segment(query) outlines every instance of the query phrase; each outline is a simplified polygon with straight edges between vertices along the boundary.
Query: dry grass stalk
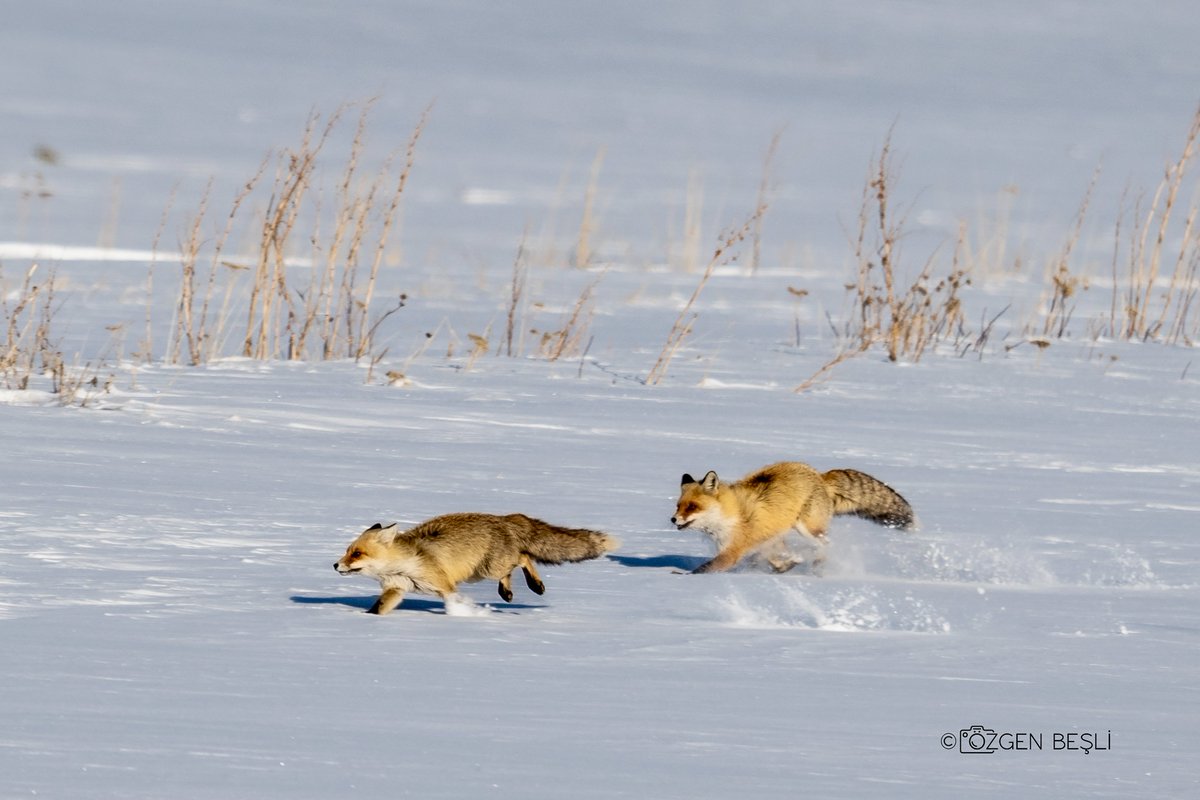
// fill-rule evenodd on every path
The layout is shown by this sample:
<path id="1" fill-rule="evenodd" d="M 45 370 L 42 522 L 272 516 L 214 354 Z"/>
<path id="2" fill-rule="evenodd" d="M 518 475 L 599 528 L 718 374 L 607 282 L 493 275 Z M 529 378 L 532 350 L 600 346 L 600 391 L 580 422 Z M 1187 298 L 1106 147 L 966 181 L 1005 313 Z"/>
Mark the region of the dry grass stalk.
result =
<path id="1" fill-rule="evenodd" d="M 370 312 L 380 268 L 388 246 L 390 234 L 398 219 L 400 203 L 415 163 L 416 147 L 432 110 L 431 104 L 422 113 L 406 145 L 404 164 L 397 179 L 381 222 L 375 248 L 369 270 L 366 288 L 361 297 L 352 297 L 352 307 L 357 313 L 357 319 L 351 314 L 347 324 L 348 355 L 356 359 L 364 357 L 373 346 L 375 332 L 383 318 L 371 323 Z M 401 296 L 399 305 L 384 314 L 388 317 L 402 306 L 405 298 Z"/>
<path id="2" fill-rule="evenodd" d="M 157 263 L 160 240 L 175 202 L 176 190 L 173 188 L 164 210 L 152 242 L 151 257 L 147 271 L 145 321 L 144 338 L 138 347 L 140 358 L 148 364 L 153 359 L 153 329 L 152 331 L 154 274 Z"/>
<path id="3" fill-rule="evenodd" d="M 15 292 L 13 301 L 10 306 L 8 292 L 0 292 L 0 304 L 4 317 L 5 337 L 3 349 L 0 353 L 0 374 L 4 377 L 6 388 L 23 390 L 28 388 L 40 342 L 35 339 L 31 344 L 30 333 L 35 330 L 40 332 L 48 325 L 48 321 L 35 327 L 35 317 L 31 312 L 37 308 L 42 287 L 32 282 L 39 265 L 34 262 L 26 273 L 20 288 Z"/>
<path id="4" fill-rule="evenodd" d="M 257 256 L 248 304 L 246 330 L 242 348 L 242 356 L 262 360 L 277 358 L 281 352 L 280 342 L 294 332 L 297 316 L 287 277 L 287 259 L 290 240 L 312 181 L 316 160 L 345 110 L 344 106 L 335 111 L 320 129 L 320 115 L 310 114 L 299 148 L 281 153 L 277 158 L 276 171 L 271 194 L 261 225 Z M 296 358 L 293 340 L 288 355 Z M 280 307 L 286 308 L 287 315 L 281 314 Z"/>
<path id="5" fill-rule="evenodd" d="M 900 315 L 895 295 L 895 258 L 900 232 L 905 219 L 895 222 L 889 214 L 890 186 L 893 175 L 890 159 L 891 135 L 890 130 L 880 154 L 876 173 L 869 185 L 874 194 L 877 212 L 879 239 L 878 255 L 880 271 L 884 281 L 886 307 L 891 315 L 891 323 L 888 327 L 887 339 L 889 360 L 897 361 L 900 330 Z"/>
<path id="6" fill-rule="evenodd" d="M 692 312 L 692 308 L 717 267 L 726 265 L 737 257 L 733 249 L 747 238 L 757 221 L 766 211 L 766 205 L 759 205 L 741 226 L 728 232 L 723 236 L 703 272 L 692 294 L 681 310 L 669 332 L 661 352 L 646 378 L 646 384 L 657 385 L 664 376 L 673 357 L 691 332 L 697 315 Z"/>
<path id="7" fill-rule="evenodd" d="M 756 207 L 766 208 L 769 204 L 772 190 L 772 181 L 774 170 L 774 161 L 783 133 L 782 128 L 773 135 L 764 157 L 763 166 L 756 203 Z M 751 249 L 749 267 L 750 273 L 756 273 L 761 265 L 762 225 L 764 215 L 760 215 L 754 224 L 751 236 Z"/>
<path id="8" fill-rule="evenodd" d="M 601 146 L 598 150 L 591 167 L 588 184 L 585 193 L 582 217 L 575 252 L 574 265 L 579 268 L 586 268 L 592 262 L 593 254 L 592 238 L 595 231 L 595 203 L 597 192 L 599 176 L 606 152 L 605 148 Z"/>
<path id="9" fill-rule="evenodd" d="M 852 293 L 848 327 L 844 335 L 855 343 L 844 348 L 844 353 L 864 352 L 879 343 L 884 344 L 890 361 L 903 359 L 919 360 L 928 348 L 948 338 L 961 338 L 967 336 L 961 293 L 971 282 L 964 261 L 967 245 L 966 228 L 960 224 L 951 270 L 935 282 L 936 251 L 931 255 L 911 284 L 902 291 L 898 274 L 899 244 L 903 236 L 905 217 L 896 218 L 892 211 L 891 200 L 895 176 L 891 160 L 891 135 L 890 131 L 878 156 L 874 159 L 862 196 L 857 235 L 853 243 L 858 268 L 855 282 L 846 287 Z M 835 358 L 830 367 L 845 359 Z M 818 374 L 827 372 L 826 366 Z"/>
<path id="10" fill-rule="evenodd" d="M 180 291 L 175 320 L 175 333 L 169 347 L 167 357 L 168 363 L 180 363 L 180 344 L 186 339 L 189 362 L 194 365 L 201 362 L 200 338 L 193 314 L 196 266 L 202 245 L 201 228 L 207 209 L 212 187 L 211 179 L 206 187 L 201 199 L 198 211 L 193 219 L 187 238 L 181 245 L 181 278 Z"/>
<path id="11" fill-rule="evenodd" d="M 526 244 L 528 233 L 528 227 L 526 227 L 518 247 L 517 253 L 514 259 L 509 302 L 506 321 L 505 342 L 505 354 L 509 357 L 514 357 L 514 340 L 520 319 L 520 329 L 524 330 L 524 297 L 528 274 L 528 268 Z M 516 352 L 521 352 L 522 346 L 518 339 Z"/>
<path id="12" fill-rule="evenodd" d="M 115 247 L 116 237 L 120 215 L 122 188 L 122 182 L 120 176 L 113 177 L 107 213 L 101 227 L 97 241 L 97 246 L 106 249 Z"/>
<path id="13" fill-rule="evenodd" d="M 592 315 L 592 297 L 600 279 L 597 279 L 582 290 L 571 312 L 559 330 L 543 333 L 540 349 L 541 357 L 552 362 L 579 353 L 587 335 Z"/>
<path id="14" fill-rule="evenodd" d="M 471 344 L 471 351 L 468 356 L 464 369 L 469 371 L 478 359 L 489 351 L 490 347 L 488 336 L 489 330 L 482 334 L 468 333 L 468 339 Z"/>
<path id="15" fill-rule="evenodd" d="M 269 158 L 264 158 L 253 176 L 244 183 L 234 198 L 222 229 L 215 241 L 210 261 L 204 295 L 199 314 L 199 328 L 193 335 L 198 344 L 197 355 L 200 360 L 192 363 L 204 363 L 218 356 L 223 339 L 223 333 L 227 325 L 237 273 L 247 269 L 243 266 L 226 261 L 222 258 L 243 204 L 252 193 L 264 175 L 269 162 Z M 225 298 L 214 322 L 210 319 L 210 311 L 218 281 L 218 273 L 227 275 Z"/>
<path id="16" fill-rule="evenodd" d="M 702 216 L 703 212 L 703 183 L 698 169 L 691 169 L 689 173 L 685 201 L 682 258 L 682 265 L 687 272 L 693 272 L 698 269 L 702 244 L 703 232 Z"/>
<path id="17" fill-rule="evenodd" d="M 1022 272 L 1024 260 L 1018 248 L 1016 255 L 1010 255 L 1011 220 L 1014 200 L 1020 192 L 1019 187 L 1011 184 L 1001 187 L 997 194 L 995 210 L 989 214 L 980 214 L 973 230 L 968 232 L 965 263 L 967 273 L 975 277 L 1001 276 Z"/>
<path id="18" fill-rule="evenodd" d="M 84 391 L 86 386 L 105 391 L 111 386 L 111 380 L 102 385 L 90 365 L 68 364 L 52 335 L 54 317 L 59 308 L 55 293 L 55 274 L 51 272 L 44 283 L 34 283 L 34 277 L 38 270 L 38 264 L 34 262 L 26 272 L 20 287 L 13 293 L 0 291 L 0 312 L 3 316 L 4 338 L 0 346 L 0 374 L 7 389 L 28 390 L 35 375 L 49 380 L 49 390 L 63 406 L 75 403 L 86 405 L 91 394 Z"/>
<path id="19" fill-rule="evenodd" d="M 861 344 L 855 347 L 843 350 L 823 365 L 794 389 L 794 393 L 801 393 L 824 381 L 836 366 L 866 352 L 870 348 Z"/>
<path id="20" fill-rule="evenodd" d="M 224 330 L 227 325 L 234 281 L 228 281 L 223 305 L 214 320 L 212 305 L 222 270 L 237 270 L 242 268 L 223 260 L 225 249 L 242 206 L 262 178 L 270 159 L 264 159 L 255 175 L 243 185 L 234 197 L 222 228 L 210 245 L 203 233 L 203 224 L 207 215 L 213 182 L 207 185 L 196 213 L 180 246 L 181 272 L 179 295 L 175 310 L 175 324 L 172 337 L 164 357 L 168 363 L 181 363 L 183 359 L 181 350 L 186 343 L 186 361 L 191 365 L 203 364 L 218 356 Z M 202 292 L 198 292 L 201 255 L 205 248 L 209 250 Z M 147 283 L 152 285 L 153 261 Z"/>
<path id="21" fill-rule="evenodd" d="M 181 284 L 175 311 L 174 338 L 166 359 L 200 364 L 220 355 L 227 337 L 229 314 L 239 307 L 244 310 L 246 326 L 240 337 L 240 354 L 254 359 L 361 358 L 371 355 L 380 324 L 405 305 L 403 295 L 381 315 L 374 309 L 379 277 L 399 216 L 401 199 L 415 163 L 416 145 L 431 109 L 425 109 L 404 150 L 398 174 L 392 171 L 399 152 L 389 157 L 379 171 L 364 182 L 360 177 L 371 100 L 362 105 L 350 150 L 335 191 L 330 240 L 322 241 L 320 188 L 316 183 L 318 161 L 335 129 L 350 106 L 342 106 L 325 120 L 315 113 L 308 118 L 300 144 L 275 156 L 267 155 L 255 175 L 241 187 L 213 244 L 202 233 L 210 198 L 207 190 L 181 246 Z M 225 259 L 225 248 L 249 198 L 264 184 L 263 178 L 272 161 L 276 168 L 265 210 L 254 224 L 254 254 L 247 265 Z M 306 284 L 294 281 L 289 274 L 289 260 L 300 247 L 296 241 L 302 220 L 311 220 L 313 228 L 307 240 L 316 256 Z M 207 280 L 201 287 L 201 252 L 209 251 Z M 225 297 L 218 311 L 215 305 L 223 284 Z M 239 275 L 244 271 L 250 276 L 247 287 Z"/>
<path id="22" fill-rule="evenodd" d="M 1180 158 L 1168 165 L 1148 207 L 1143 210 L 1139 200 L 1131 215 L 1133 222 L 1128 245 L 1127 278 L 1123 300 L 1119 303 L 1115 295 L 1120 290 L 1114 279 L 1114 297 L 1110 327 L 1113 334 L 1122 338 L 1148 340 L 1163 338 L 1169 341 L 1177 341 L 1186 336 L 1188 314 L 1198 288 L 1196 263 L 1200 240 L 1196 230 L 1197 206 L 1193 202 L 1176 234 L 1180 243 L 1166 287 L 1158 292 L 1166 247 L 1179 204 L 1179 195 L 1200 139 L 1200 108 L 1191 121 Z M 1122 225 L 1118 221 L 1117 232 L 1119 250 Z M 1118 258 L 1114 256 L 1114 278 Z"/>
<path id="23" fill-rule="evenodd" d="M 1080 290 L 1088 288 L 1085 276 L 1071 272 L 1071 256 L 1078 243 L 1094 189 L 1100 173 L 1098 168 L 1094 173 L 1076 216 L 1072 230 L 1059 255 L 1048 267 L 1047 276 L 1050 299 L 1045 312 L 1040 332 L 1042 337 L 1062 338 L 1066 335 L 1075 307 L 1075 300 Z"/>
<path id="24" fill-rule="evenodd" d="M 358 255 L 367 225 L 367 210 L 378 186 L 378 180 L 372 183 L 366 200 L 355 196 L 355 183 L 362 151 L 365 143 L 366 123 L 372 101 L 368 101 L 361 110 L 349 154 L 336 193 L 337 205 L 335 212 L 332 239 L 325 249 L 324 268 L 316 274 L 305 299 L 305 311 L 304 320 L 297 337 L 296 352 L 303 353 L 312 327 L 320 320 L 320 336 L 323 342 L 322 359 L 334 358 L 334 343 L 338 337 L 340 315 L 337 310 L 334 288 L 338 281 L 338 267 L 343 263 L 348 266 L 357 263 Z M 319 230 L 314 236 L 314 247 L 319 248 Z M 344 253 L 347 236 L 351 237 Z"/>

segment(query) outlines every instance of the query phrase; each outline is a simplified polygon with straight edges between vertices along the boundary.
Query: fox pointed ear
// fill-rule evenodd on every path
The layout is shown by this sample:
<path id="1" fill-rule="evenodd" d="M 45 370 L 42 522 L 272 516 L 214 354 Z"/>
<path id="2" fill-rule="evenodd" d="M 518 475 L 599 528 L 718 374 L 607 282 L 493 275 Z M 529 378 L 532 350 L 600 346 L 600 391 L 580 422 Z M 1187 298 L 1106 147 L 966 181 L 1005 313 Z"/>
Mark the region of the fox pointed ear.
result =
<path id="1" fill-rule="evenodd" d="M 372 538 L 382 542 L 390 542 L 394 536 L 397 527 L 396 523 L 392 523 L 385 525 L 379 523 L 375 523 L 363 533 L 372 534 Z"/>
<path id="2" fill-rule="evenodd" d="M 715 471 L 709 471 L 705 476 L 701 482 L 702 489 L 707 492 L 714 492 L 719 484 L 719 479 Z"/>
<path id="3" fill-rule="evenodd" d="M 696 480 L 690 474 L 686 473 L 682 475 L 681 482 L 681 486 L 683 486 L 696 483 Z"/>

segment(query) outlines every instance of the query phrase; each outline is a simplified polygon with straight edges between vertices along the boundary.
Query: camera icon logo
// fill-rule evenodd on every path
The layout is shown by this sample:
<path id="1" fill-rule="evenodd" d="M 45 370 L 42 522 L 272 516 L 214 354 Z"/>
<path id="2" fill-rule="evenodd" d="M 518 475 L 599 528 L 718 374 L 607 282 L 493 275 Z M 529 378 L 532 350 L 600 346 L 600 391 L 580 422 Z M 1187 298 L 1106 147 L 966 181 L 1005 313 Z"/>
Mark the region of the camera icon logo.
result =
<path id="1" fill-rule="evenodd" d="M 993 753 L 997 750 L 995 746 L 996 736 L 995 730 L 978 725 L 959 730 L 958 747 L 960 753 L 974 754 L 979 753 Z"/>

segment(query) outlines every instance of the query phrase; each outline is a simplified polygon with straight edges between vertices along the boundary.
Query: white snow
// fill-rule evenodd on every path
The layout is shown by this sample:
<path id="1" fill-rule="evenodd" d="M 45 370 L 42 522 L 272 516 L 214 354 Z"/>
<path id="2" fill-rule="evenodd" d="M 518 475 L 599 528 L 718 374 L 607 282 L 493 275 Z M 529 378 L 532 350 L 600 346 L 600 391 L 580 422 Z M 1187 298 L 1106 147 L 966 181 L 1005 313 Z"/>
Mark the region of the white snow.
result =
<path id="1" fill-rule="evenodd" d="M 0 285 L 19 283 L 34 256 L 55 262 L 63 353 L 103 361 L 114 390 L 62 408 L 39 377 L 31 390 L 0 392 L 0 798 L 732 798 L 1193 797 L 1200 789 L 1194 754 L 1200 724 L 1200 374 L 1194 348 L 1114 342 L 1077 330 L 1046 348 L 994 346 L 980 358 L 942 351 L 899 366 L 875 352 L 844 362 L 810 392 L 792 393 L 836 351 L 824 313 L 842 314 L 847 244 L 867 161 L 893 122 L 916 226 L 908 263 L 923 259 L 921 242 L 1021 183 L 1012 223 L 1039 257 L 1060 245 L 1097 160 L 1106 160 L 1094 230 L 1131 176 L 1150 185 L 1176 151 L 1194 108 L 1200 19 L 1187 3 L 843 4 L 354 4 L 254 2 L 115 6 L 54 0 L 9 8 L 0 31 L 0 241 Z M 385 152 L 404 142 L 419 109 L 437 96 L 404 209 L 404 261 L 380 289 L 410 296 L 384 333 L 390 352 L 368 381 L 365 365 L 220 360 L 195 369 L 132 360 L 145 321 L 146 259 L 174 184 L 181 207 L 199 200 L 195 164 L 218 164 L 217 187 L 244 181 L 268 147 L 293 143 L 307 111 L 380 92 L 374 135 Z M 682 574 L 712 554 L 706 541 L 669 524 L 681 473 L 738 475 L 781 458 L 862 469 L 890 483 L 914 504 L 921 528 L 905 533 L 839 517 L 821 572 Z M 368 524 L 466 510 L 522 513 L 617 534 L 624 545 L 607 559 L 544 569 L 544 597 L 515 580 L 511 604 L 489 582 L 464 587 L 458 604 L 412 595 L 389 617 L 366 615 L 379 585 L 332 569 L 348 542 Z M 597 242 L 613 265 L 585 271 L 539 266 L 530 275 L 531 321 L 552 328 L 597 278 L 588 350 L 556 362 L 495 355 L 521 230 L 557 227 L 561 250 L 573 244 L 586 174 L 598 146 L 606 146 Z M 751 276 L 739 262 L 716 272 L 698 302 L 695 328 L 658 387 L 642 383 L 699 275 L 664 265 L 680 241 L 688 169 L 705 167 L 705 250 L 752 205 L 767 140 L 784 123 L 777 202 L 764 220 L 765 268 Z M 987 309 L 1038 307 L 1040 262 L 1025 277 L 980 281 Z M 995 753 L 959 753 L 960 732 L 978 725 L 1009 736 Z M 96 245 L 116 180 L 120 183 L 116 247 Z M 59 165 L 34 164 L 27 154 L 42 143 L 62 151 Z M 152 322 L 159 354 L 172 326 L 168 303 Z M 466 337 L 490 329 L 493 350 L 473 358 Z M 160 262 L 153 290 L 169 298 L 172 275 Z M 178 245 L 183 223 L 165 230 L 159 255 Z M 1013 310 L 1001 324 L 1015 340 L 1026 319 Z M 53 196 L 30 196 L 38 172 Z"/>

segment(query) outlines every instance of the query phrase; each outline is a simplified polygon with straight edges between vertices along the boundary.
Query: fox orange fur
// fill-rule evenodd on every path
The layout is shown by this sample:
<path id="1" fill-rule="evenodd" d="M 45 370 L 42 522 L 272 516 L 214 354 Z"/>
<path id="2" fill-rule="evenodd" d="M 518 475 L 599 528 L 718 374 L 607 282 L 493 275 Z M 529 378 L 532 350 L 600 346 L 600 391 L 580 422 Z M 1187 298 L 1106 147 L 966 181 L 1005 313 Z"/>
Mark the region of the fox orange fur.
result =
<path id="1" fill-rule="evenodd" d="M 455 513 L 432 518 L 407 531 L 399 531 L 395 524 L 384 526 L 377 523 L 360 534 L 333 567 L 342 575 L 360 573 L 378 579 L 383 591 L 369 612 L 383 615 L 395 609 L 407 591 L 436 595 L 446 600 L 455 596 L 458 584 L 489 578 L 499 580 L 498 593 L 507 602 L 512 600 L 511 573 L 520 566 L 529 588 L 540 596 L 546 589 L 533 564 L 556 564 L 593 559 L 620 546 L 617 538 L 590 530 L 559 527 L 518 513 L 502 516 L 478 513 Z"/>
<path id="2" fill-rule="evenodd" d="M 833 515 L 854 514 L 888 527 L 911 529 L 915 523 L 912 508 L 902 496 L 881 481 L 853 469 L 837 469 L 822 473 L 804 463 L 781 462 L 767 466 L 732 483 L 723 483 L 712 470 L 699 482 L 687 473 L 682 476 L 680 497 L 672 521 L 679 529 L 695 529 L 710 534 L 717 544 L 717 555 L 694 570 L 698 573 L 729 570 L 746 555 L 782 538 L 794 530 L 824 543 L 829 523 Z M 796 560 L 772 558 L 770 563 L 779 572 L 795 566 Z"/>

